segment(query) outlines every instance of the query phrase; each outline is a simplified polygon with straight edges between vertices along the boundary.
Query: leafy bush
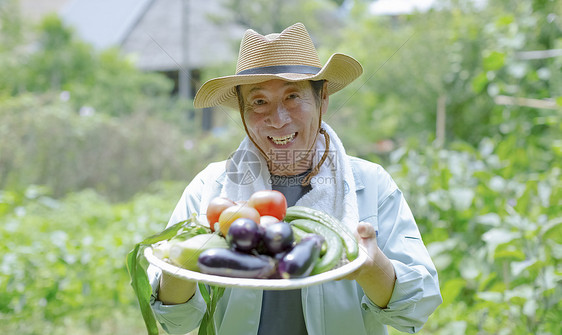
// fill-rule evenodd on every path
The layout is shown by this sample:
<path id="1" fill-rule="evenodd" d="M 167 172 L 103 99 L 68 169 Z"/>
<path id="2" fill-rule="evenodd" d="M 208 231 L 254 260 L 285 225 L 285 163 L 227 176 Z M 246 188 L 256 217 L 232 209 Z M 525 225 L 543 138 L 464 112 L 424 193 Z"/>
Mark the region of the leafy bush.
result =
<path id="1" fill-rule="evenodd" d="M 87 188 L 92 188 L 113 200 L 127 199 L 157 180 L 189 180 L 210 161 L 224 158 L 236 148 L 232 146 L 232 138 L 240 134 L 226 133 L 219 137 L 199 132 L 185 134 L 175 125 L 140 112 L 117 118 L 90 111 L 74 112 L 71 105 L 51 95 L 23 95 L 17 98 L 9 98 L 0 102 L 0 189 L 21 190 L 32 184 L 45 185 L 53 192 L 53 196 L 60 197 L 67 193 Z"/>
<path id="2" fill-rule="evenodd" d="M 46 16 L 36 29 L 31 29 L 20 22 L 20 29 L 28 31 L 36 39 L 33 43 L 22 38 L 12 42 L 11 48 L 0 48 L 0 74 L 5 80 L 0 81 L 0 95 L 10 95 L 14 96 L 28 92 L 39 93 L 64 91 L 72 97 L 69 101 L 76 110 L 83 107 L 92 108 L 101 113 L 117 116 L 127 115 L 137 110 L 151 111 L 158 106 L 167 103 L 168 96 L 172 89 L 172 82 L 159 73 L 147 73 L 138 70 L 132 60 L 121 55 L 117 49 L 109 49 L 99 52 L 94 50 L 92 46 L 75 38 L 73 30 L 64 25 L 57 16 Z M 14 33 L 3 35 L 0 30 L 0 38 L 14 37 Z M 19 26 L 15 18 L 11 26 Z"/>
<path id="3" fill-rule="evenodd" d="M 559 49 L 562 45 L 562 22 L 557 14 L 562 12 L 560 1 L 529 1 L 500 0 L 487 2 L 480 7 L 474 7 L 473 2 L 453 1 L 436 1 L 437 9 L 423 13 L 395 16 L 374 16 L 356 1 L 341 35 L 333 35 L 333 41 L 321 48 L 322 59 L 327 59 L 334 51 L 345 52 L 357 58 L 364 67 L 365 73 L 347 89 L 331 98 L 331 109 L 325 117 L 346 126 L 341 139 L 363 155 L 373 149 L 367 144 L 390 138 L 398 141 L 413 137 L 424 139 L 436 132 L 436 112 L 439 99 L 443 99 L 446 113 L 445 132 L 448 140 L 460 140 L 476 146 L 482 138 L 493 136 L 496 132 L 497 118 L 528 118 L 529 109 L 506 110 L 497 106 L 495 99 L 502 95 L 525 98 L 558 100 L 562 107 L 562 63 L 559 57 L 528 60 L 521 59 L 520 52 L 535 50 Z M 535 115 L 540 111 L 532 110 Z"/>
<path id="4" fill-rule="evenodd" d="M 559 334 L 562 330 L 560 323 L 562 316 L 562 192 L 562 174 L 560 154 L 549 150 L 541 150 L 533 146 L 521 147 L 519 135 L 512 134 L 500 140 L 484 138 L 477 149 L 464 144 L 455 144 L 449 149 L 439 149 L 430 145 L 398 149 L 391 157 L 394 163 L 389 169 L 398 181 L 410 202 L 427 245 L 439 272 L 444 303 L 429 320 L 424 330 L 429 334 Z"/>
<path id="5" fill-rule="evenodd" d="M 32 185 L 22 193 L 10 191 L 0 191 L 0 237 L 3 242 L 0 248 L 0 331 L 4 334 L 138 334 L 144 332 L 144 324 L 129 282 L 125 261 L 126 254 L 139 240 L 163 229 L 183 188 L 183 183 L 154 185 L 148 193 L 137 196 L 125 203 L 112 204 L 91 189 L 71 194 L 60 200 L 52 198 L 46 188 Z"/>
<path id="6" fill-rule="evenodd" d="M 219 136 L 204 133 L 197 127 L 202 117 L 200 111 L 188 119 L 185 112 L 190 102 L 168 96 L 172 83 L 162 75 L 138 71 L 132 62 L 114 49 L 97 52 L 89 45 L 76 39 L 71 29 L 63 25 L 58 17 L 47 16 L 35 31 L 28 28 L 16 14 L 1 27 L 0 36 L 9 46 L 0 46 L 0 76 L 7 79 L 0 81 L 0 188 L 21 191 L 31 184 L 46 185 L 57 198 L 70 192 L 91 188 L 113 200 L 127 199 L 157 180 L 189 180 L 210 161 L 222 159 L 234 150 L 232 137 L 241 137 L 241 129 L 226 130 Z M 23 37 L 30 29 L 36 40 L 32 48 Z M 9 16 L 9 6 L 0 5 L 0 17 Z"/>

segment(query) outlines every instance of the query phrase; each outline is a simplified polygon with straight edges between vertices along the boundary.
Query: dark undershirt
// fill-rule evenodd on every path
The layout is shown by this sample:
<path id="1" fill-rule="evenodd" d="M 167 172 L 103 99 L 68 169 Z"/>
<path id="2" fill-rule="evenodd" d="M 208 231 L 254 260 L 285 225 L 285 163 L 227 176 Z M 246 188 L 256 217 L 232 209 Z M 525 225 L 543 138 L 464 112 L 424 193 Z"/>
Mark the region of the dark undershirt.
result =
<path id="1" fill-rule="evenodd" d="M 307 334 L 302 306 L 301 293 L 301 289 L 295 290 L 264 290 L 263 295 L 260 322 L 258 332 L 259 335 L 305 335 Z M 294 176 L 271 176 L 272 189 L 279 191 L 285 195 L 288 206 L 292 206 L 305 194 L 311 190 L 311 186 L 302 186 L 301 184 L 303 179 L 309 171 L 302 174 Z"/>

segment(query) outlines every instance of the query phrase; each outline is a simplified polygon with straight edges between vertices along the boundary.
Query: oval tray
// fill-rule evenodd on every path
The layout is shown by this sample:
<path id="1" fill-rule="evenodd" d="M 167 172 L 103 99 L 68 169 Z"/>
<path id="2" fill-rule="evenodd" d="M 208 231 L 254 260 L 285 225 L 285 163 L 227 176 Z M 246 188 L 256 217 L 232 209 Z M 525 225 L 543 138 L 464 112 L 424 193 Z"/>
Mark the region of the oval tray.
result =
<path id="1" fill-rule="evenodd" d="M 213 275 L 187 270 L 168 263 L 154 256 L 151 247 L 147 247 L 144 251 L 144 255 L 149 263 L 159 268 L 163 271 L 175 277 L 204 283 L 212 285 L 227 287 L 237 287 L 254 289 L 283 290 L 295 289 L 318 284 L 339 279 L 355 271 L 366 261 L 368 256 L 364 249 L 360 246 L 358 257 L 353 261 L 326 272 L 308 277 L 292 279 L 257 279 L 228 277 Z"/>

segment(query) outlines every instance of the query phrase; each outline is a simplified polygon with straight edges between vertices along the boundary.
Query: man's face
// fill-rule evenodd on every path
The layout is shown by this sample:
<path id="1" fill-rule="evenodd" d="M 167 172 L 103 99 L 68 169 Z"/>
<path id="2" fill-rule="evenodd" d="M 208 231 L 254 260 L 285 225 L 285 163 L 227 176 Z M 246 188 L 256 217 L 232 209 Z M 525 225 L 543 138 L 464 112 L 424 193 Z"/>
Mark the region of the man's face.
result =
<path id="1" fill-rule="evenodd" d="M 327 93 L 322 94 L 320 105 L 318 107 L 312 87 L 309 81 L 291 82 L 280 80 L 271 80 L 256 84 L 241 85 L 240 90 L 244 104 L 244 117 L 248 132 L 251 137 L 273 162 L 272 174 L 283 175 L 292 175 L 302 173 L 311 167 L 312 158 L 309 150 L 313 147 L 318 132 L 320 113 L 325 113 L 328 103 Z"/>

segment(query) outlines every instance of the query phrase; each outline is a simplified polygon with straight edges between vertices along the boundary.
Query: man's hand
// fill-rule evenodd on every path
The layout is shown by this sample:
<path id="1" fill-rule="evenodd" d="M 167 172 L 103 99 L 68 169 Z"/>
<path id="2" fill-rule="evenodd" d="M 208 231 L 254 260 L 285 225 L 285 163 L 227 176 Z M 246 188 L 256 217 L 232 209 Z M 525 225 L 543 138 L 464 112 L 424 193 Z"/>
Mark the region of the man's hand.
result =
<path id="1" fill-rule="evenodd" d="M 160 285 L 158 295 L 158 299 L 164 304 L 168 305 L 179 304 L 187 302 L 194 295 L 196 288 L 197 283 L 193 281 L 189 281 L 178 278 L 170 275 L 163 271 L 160 280 Z"/>
<path id="2" fill-rule="evenodd" d="M 357 227 L 356 236 L 361 252 L 367 252 L 367 260 L 360 268 L 343 278 L 349 280 L 356 280 L 363 289 L 366 295 L 376 304 L 382 308 L 386 307 L 391 298 L 396 278 L 393 265 L 380 249 L 377 243 L 377 233 L 371 224 L 364 222 L 360 222 Z"/>
<path id="3" fill-rule="evenodd" d="M 369 224 L 364 222 L 360 222 L 357 227 L 357 231 L 355 232 L 355 236 L 357 240 L 360 247 L 361 252 L 367 252 L 367 259 L 365 263 L 358 269 L 352 273 L 343 278 L 349 280 L 357 280 L 365 270 L 373 266 L 374 259 L 379 249 L 376 238 L 376 232 L 373 226 Z"/>

